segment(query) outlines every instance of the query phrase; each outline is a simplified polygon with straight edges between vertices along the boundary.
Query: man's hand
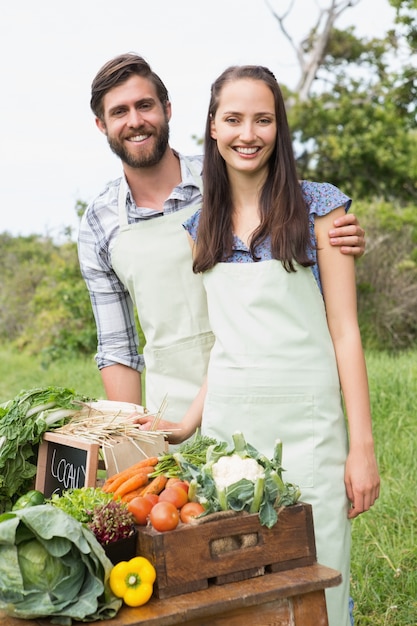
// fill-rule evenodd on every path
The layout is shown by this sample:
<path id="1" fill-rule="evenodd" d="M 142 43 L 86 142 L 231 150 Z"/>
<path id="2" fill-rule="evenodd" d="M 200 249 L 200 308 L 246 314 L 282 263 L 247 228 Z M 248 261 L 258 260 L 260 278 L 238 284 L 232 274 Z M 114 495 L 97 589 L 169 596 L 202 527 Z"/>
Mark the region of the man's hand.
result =
<path id="1" fill-rule="evenodd" d="M 330 230 L 329 233 L 330 242 L 332 246 L 339 246 L 341 253 L 358 257 L 362 256 L 365 251 L 365 232 L 359 224 L 357 217 L 354 214 L 348 213 L 334 221 L 334 229 Z"/>

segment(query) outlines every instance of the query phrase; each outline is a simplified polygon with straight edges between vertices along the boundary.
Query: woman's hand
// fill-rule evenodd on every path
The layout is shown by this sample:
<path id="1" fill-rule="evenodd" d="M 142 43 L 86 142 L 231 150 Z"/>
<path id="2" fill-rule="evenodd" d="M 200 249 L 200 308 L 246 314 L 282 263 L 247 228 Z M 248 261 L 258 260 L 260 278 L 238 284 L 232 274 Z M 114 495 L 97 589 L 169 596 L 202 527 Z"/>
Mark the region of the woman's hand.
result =
<path id="1" fill-rule="evenodd" d="M 187 437 L 186 432 L 181 423 L 176 423 L 161 419 L 157 425 L 157 430 L 167 433 L 167 437 L 168 443 L 175 445 L 182 443 Z M 137 417 L 138 418 L 134 422 L 140 424 L 140 430 L 149 431 L 154 420 L 154 415 L 142 415 Z"/>
<path id="2" fill-rule="evenodd" d="M 380 479 L 376 460 L 373 448 L 373 445 L 369 446 L 364 445 L 350 450 L 346 463 L 345 476 L 345 483 L 347 496 L 351 504 L 348 514 L 348 518 L 352 519 L 364 512 L 369 510 L 379 496 L 380 486 Z"/>
<path id="3" fill-rule="evenodd" d="M 170 422 L 162 419 L 157 423 L 158 431 L 163 431 L 167 433 L 168 442 L 173 445 L 177 445 L 183 442 L 194 434 L 197 429 L 201 427 L 203 407 L 207 388 L 207 381 L 205 379 L 200 389 L 189 408 L 180 422 Z M 154 416 L 142 415 L 135 421 L 141 425 L 141 429 L 146 430 L 150 430 Z"/>

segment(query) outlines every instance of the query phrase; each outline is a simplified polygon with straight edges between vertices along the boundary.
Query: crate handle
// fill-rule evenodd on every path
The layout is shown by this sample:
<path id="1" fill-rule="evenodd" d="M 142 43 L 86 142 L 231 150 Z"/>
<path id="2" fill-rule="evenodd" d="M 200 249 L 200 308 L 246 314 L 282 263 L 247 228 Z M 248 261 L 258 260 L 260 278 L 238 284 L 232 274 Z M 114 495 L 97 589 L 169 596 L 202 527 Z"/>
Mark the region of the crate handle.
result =
<path id="1" fill-rule="evenodd" d="M 210 553 L 212 557 L 220 557 L 234 551 L 236 551 L 257 546 L 259 542 L 258 532 L 252 532 L 250 533 L 232 535 L 211 540 L 209 545 L 210 549 Z"/>

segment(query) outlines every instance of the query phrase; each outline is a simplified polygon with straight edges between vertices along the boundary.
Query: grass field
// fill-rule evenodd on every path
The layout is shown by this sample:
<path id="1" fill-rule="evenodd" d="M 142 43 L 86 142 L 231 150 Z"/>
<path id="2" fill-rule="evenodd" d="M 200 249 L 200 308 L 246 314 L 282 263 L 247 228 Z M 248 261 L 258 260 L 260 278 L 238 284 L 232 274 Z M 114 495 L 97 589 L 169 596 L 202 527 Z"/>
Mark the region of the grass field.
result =
<path id="1" fill-rule="evenodd" d="M 416 499 L 417 453 L 417 352 L 411 352 L 394 357 L 383 354 L 368 354 L 367 359 L 370 384 L 375 440 L 381 478 L 381 496 L 372 510 L 356 519 L 353 525 L 352 578 L 352 594 L 356 603 L 356 626 L 417 626 L 417 514 Z"/>
<path id="2" fill-rule="evenodd" d="M 99 372 L 93 359 L 78 359 L 59 361 L 46 368 L 42 364 L 42 360 L 22 354 L 6 352 L 0 348 L 0 403 L 13 398 L 20 390 L 53 385 L 72 388 L 78 393 L 95 399 L 104 398 L 104 393 Z"/>
<path id="3" fill-rule="evenodd" d="M 417 626 L 417 514 L 416 499 L 417 453 L 417 351 L 395 356 L 377 353 L 367 354 L 376 447 L 381 476 L 381 496 L 372 510 L 353 521 L 352 581 L 351 592 L 355 602 L 355 626 Z M 93 360 L 74 360 L 57 363 L 46 370 L 37 359 L 0 350 L 0 402 L 4 402 L 14 397 L 21 389 L 52 385 L 70 387 L 78 393 L 94 398 L 104 398 L 101 380 Z"/>

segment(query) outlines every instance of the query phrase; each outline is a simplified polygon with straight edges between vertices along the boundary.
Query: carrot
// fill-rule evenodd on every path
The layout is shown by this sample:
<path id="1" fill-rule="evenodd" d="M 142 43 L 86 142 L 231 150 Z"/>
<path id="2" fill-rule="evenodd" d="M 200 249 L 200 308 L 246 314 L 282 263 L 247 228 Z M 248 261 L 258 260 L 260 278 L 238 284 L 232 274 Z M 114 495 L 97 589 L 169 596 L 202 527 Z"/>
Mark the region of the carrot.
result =
<path id="1" fill-rule="evenodd" d="M 107 493 L 111 492 L 112 488 L 112 485 L 120 478 L 119 474 L 114 474 L 114 475 L 108 478 L 101 487 L 104 492 Z"/>
<path id="2" fill-rule="evenodd" d="M 116 476 L 114 480 L 108 485 L 104 489 L 105 485 L 103 487 L 104 491 L 108 493 L 114 492 L 121 484 L 131 477 L 131 476 L 136 475 L 136 472 L 131 472 L 127 473 L 122 473 Z"/>
<path id="3" fill-rule="evenodd" d="M 143 475 L 147 478 L 154 470 L 154 466 L 144 466 L 138 470 L 132 471 L 125 473 L 120 474 L 107 488 L 107 493 L 115 493 L 124 483 L 132 478 Z M 142 484 L 146 485 L 146 482 Z"/>
<path id="4" fill-rule="evenodd" d="M 158 457 L 149 457 L 140 461 L 129 467 L 113 475 L 106 480 L 101 488 L 106 492 L 110 491 L 112 490 L 108 488 L 113 485 L 114 481 L 118 479 L 122 476 L 131 476 L 133 471 L 140 470 L 145 467 L 152 466 L 154 467 L 158 462 Z"/>
<path id="5" fill-rule="evenodd" d="M 138 462 L 132 467 L 137 468 L 139 468 L 151 465 L 154 466 L 159 462 L 159 458 L 155 456 L 153 457 L 145 458 Z"/>
<path id="6" fill-rule="evenodd" d="M 143 496 L 149 494 L 155 494 L 159 495 L 164 488 L 167 482 L 168 478 L 162 474 L 160 474 L 152 479 L 147 486 L 145 486 L 140 495 Z"/>
<path id="7" fill-rule="evenodd" d="M 127 503 L 129 502 L 136 497 L 141 496 L 141 493 L 143 489 L 143 487 L 141 487 L 139 488 L 129 492 L 126 494 L 121 498 L 123 502 Z"/>
<path id="8" fill-rule="evenodd" d="M 159 460 L 158 457 L 148 457 L 150 458 L 145 458 L 126 468 L 115 474 L 107 479 L 109 481 L 123 473 L 129 472 L 133 470 L 140 469 L 143 467 L 148 466 L 156 466 Z"/>
<path id="9" fill-rule="evenodd" d="M 122 483 L 113 493 L 113 498 L 115 499 L 123 497 L 126 494 L 141 487 L 146 485 L 149 481 L 148 474 L 150 472 L 140 472 L 129 478 Z"/>

